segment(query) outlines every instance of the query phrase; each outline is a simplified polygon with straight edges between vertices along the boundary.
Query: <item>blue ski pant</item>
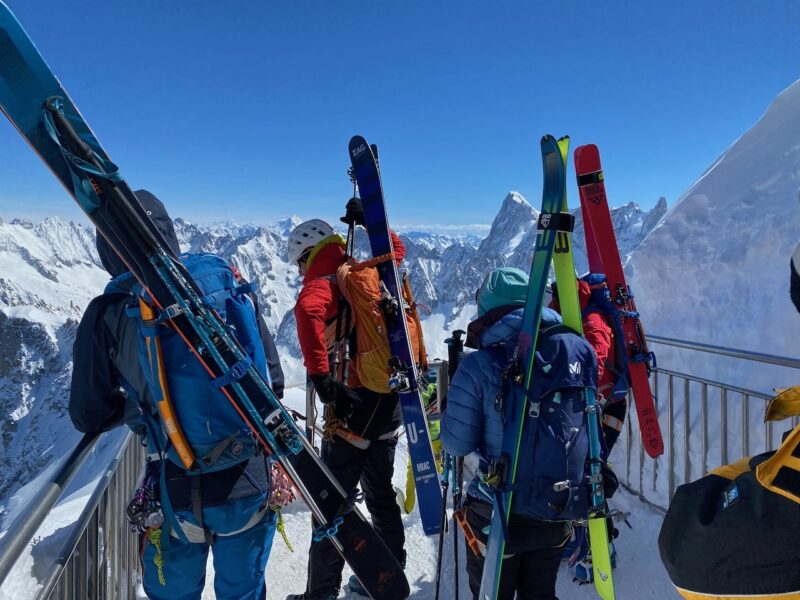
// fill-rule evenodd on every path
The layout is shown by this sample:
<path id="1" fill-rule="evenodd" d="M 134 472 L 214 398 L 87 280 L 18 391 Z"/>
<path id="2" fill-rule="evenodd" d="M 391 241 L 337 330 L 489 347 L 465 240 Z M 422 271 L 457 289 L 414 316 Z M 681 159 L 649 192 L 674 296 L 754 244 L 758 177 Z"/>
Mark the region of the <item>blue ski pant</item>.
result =
<path id="1" fill-rule="evenodd" d="M 142 561 L 144 590 L 150 600 L 200 600 L 205 584 L 208 549 L 212 551 L 215 576 L 213 583 L 217 600 L 266 600 L 265 571 L 275 532 L 277 520 L 277 514 L 268 510 L 263 519 L 256 525 L 240 533 L 228 536 L 215 536 L 211 545 L 204 543 L 184 543 L 174 537 L 169 540 L 168 548 L 162 550 L 163 566 L 160 573 L 156 562 L 157 548 L 149 539 L 143 539 Z M 163 575 L 163 584 L 159 578 Z"/>

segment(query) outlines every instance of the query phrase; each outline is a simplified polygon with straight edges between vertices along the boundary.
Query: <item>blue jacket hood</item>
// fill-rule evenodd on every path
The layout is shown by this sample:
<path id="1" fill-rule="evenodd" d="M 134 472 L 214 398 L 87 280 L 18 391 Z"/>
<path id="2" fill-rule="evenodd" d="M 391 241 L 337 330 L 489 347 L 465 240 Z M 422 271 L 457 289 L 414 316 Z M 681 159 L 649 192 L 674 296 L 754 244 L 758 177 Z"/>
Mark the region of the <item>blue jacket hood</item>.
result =
<path id="1" fill-rule="evenodd" d="M 491 346 L 502 345 L 508 350 L 512 350 L 516 345 L 519 332 L 522 326 L 524 309 L 520 308 L 505 315 L 498 321 L 489 327 L 483 334 L 480 341 L 481 348 L 487 348 Z M 541 329 L 562 323 L 562 318 L 557 312 L 545 306 L 542 310 L 540 330 Z"/>

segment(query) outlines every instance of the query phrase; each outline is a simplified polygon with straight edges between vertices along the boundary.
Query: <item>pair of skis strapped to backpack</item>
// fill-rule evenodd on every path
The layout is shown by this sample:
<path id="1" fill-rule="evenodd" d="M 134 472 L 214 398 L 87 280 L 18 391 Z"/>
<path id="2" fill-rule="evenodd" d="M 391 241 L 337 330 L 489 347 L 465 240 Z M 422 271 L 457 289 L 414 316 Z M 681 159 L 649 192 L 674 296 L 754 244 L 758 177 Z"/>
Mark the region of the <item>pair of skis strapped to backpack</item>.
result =
<path id="1" fill-rule="evenodd" d="M 622 347 L 624 361 L 636 409 L 643 446 L 649 456 L 655 458 L 663 454 L 664 446 L 654 399 L 649 382 L 649 375 L 654 357 L 647 347 L 644 331 L 634 300 L 634 296 L 626 282 L 612 221 L 605 188 L 605 180 L 597 146 L 590 144 L 576 148 L 574 158 L 586 239 L 587 255 L 591 272 L 605 274 L 610 301 L 615 308 L 619 326 L 623 339 Z"/>
<path id="2" fill-rule="evenodd" d="M 203 293 L 168 246 L 64 90 L 8 7 L 0 0 L 0 108 L 80 206 L 146 291 L 157 316 L 166 318 L 210 378 L 225 382 L 219 391 L 241 417 L 242 423 L 263 450 L 275 457 L 310 510 L 316 522 L 329 531 L 337 524 L 331 539 L 373 598 L 402 599 L 410 593 L 408 583 L 398 562 L 322 462 L 271 389 L 266 376 L 253 365 L 242 367 L 248 356 L 219 315 L 204 303 Z"/>
<path id="3" fill-rule="evenodd" d="M 375 266 L 388 300 L 397 309 L 393 311 L 384 311 L 391 356 L 391 385 L 399 397 L 411 461 L 417 499 L 423 529 L 426 535 L 434 535 L 440 532 L 440 511 L 442 494 L 424 406 L 419 387 L 419 375 L 406 322 L 401 278 L 394 260 L 381 260 Z M 365 224 L 373 257 L 380 257 L 394 253 L 389 227 L 380 172 L 374 148 L 361 136 L 354 136 L 349 142 L 349 152 L 353 175 L 356 179 L 363 206 Z"/>
<path id="4" fill-rule="evenodd" d="M 528 294 L 515 356 L 520 367 L 526 400 L 534 386 L 534 356 L 539 338 L 540 322 L 551 263 L 554 267 L 559 286 L 561 311 L 564 324 L 576 332 L 582 333 L 582 321 L 577 292 L 571 242 L 574 217 L 567 212 L 566 193 L 566 166 L 569 137 L 556 139 L 548 135 L 541 140 L 541 147 L 544 171 L 542 208 L 537 227 L 536 245 L 530 272 Z M 528 401 L 517 401 L 510 409 L 509 421 L 504 432 L 500 456 L 495 469 L 494 506 L 488 539 L 479 600 L 495 600 L 498 594 L 508 525 L 510 517 L 524 428 L 535 415 L 527 418 Z M 593 559 L 599 576 L 594 579 L 597 592 L 603 600 L 613 600 L 614 592 L 609 553 L 609 542 L 605 519 L 605 503 L 601 473 L 599 407 L 590 387 L 585 394 L 589 441 L 588 475 L 591 486 L 588 520 Z"/>

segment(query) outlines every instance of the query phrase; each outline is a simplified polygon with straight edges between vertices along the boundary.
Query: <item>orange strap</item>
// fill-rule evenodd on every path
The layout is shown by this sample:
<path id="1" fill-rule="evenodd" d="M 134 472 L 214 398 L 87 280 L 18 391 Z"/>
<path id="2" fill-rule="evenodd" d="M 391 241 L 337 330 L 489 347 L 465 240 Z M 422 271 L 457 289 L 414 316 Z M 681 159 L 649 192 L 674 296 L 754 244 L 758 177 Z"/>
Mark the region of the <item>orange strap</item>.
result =
<path id="1" fill-rule="evenodd" d="M 485 549 L 485 545 L 477 539 L 471 527 L 467 522 L 465 512 L 463 509 L 459 509 L 454 512 L 454 516 L 458 524 L 461 528 L 464 534 L 465 540 L 468 546 L 472 551 L 476 557 L 480 558 L 484 556 Z"/>
<path id="2" fill-rule="evenodd" d="M 394 260 L 396 260 L 396 256 L 393 251 L 386 254 L 381 255 L 356 264 L 351 267 L 351 270 L 356 271 L 362 270 L 366 268 L 374 267 L 380 264 Z"/>

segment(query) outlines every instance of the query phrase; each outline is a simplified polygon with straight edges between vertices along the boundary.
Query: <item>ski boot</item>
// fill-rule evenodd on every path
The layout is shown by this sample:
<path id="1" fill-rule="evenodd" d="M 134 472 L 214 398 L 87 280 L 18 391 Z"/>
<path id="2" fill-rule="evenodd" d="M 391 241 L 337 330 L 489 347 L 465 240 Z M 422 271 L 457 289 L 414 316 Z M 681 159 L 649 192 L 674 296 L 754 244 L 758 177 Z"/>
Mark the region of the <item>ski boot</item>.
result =
<path id="1" fill-rule="evenodd" d="M 592 564 L 591 554 L 587 552 L 584 556 L 578 559 L 573 568 L 573 580 L 582 585 L 594 582 L 594 576 Z M 612 569 L 615 569 L 617 565 L 617 556 L 614 544 L 610 542 L 610 560 Z"/>
<path id="2" fill-rule="evenodd" d="M 370 596 L 361 583 L 355 575 L 351 575 L 348 581 L 348 589 L 355 594 L 369 598 Z"/>
<path id="3" fill-rule="evenodd" d="M 300 594 L 291 594 L 286 597 L 286 600 L 309 600 L 305 593 Z M 328 595 L 324 600 L 335 600 L 336 596 L 332 595 Z"/>

